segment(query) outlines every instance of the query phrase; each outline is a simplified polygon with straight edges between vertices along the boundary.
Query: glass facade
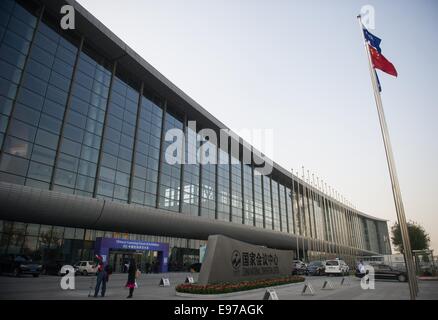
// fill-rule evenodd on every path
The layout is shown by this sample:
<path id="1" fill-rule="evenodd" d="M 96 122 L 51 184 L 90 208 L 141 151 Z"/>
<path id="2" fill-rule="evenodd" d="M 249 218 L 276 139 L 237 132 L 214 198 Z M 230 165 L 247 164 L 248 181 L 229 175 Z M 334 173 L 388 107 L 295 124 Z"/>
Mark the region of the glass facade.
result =
<path id="1" fill-rule="evenodd" d="M 293 233 L 293 229 L 294 228 L 290 229 L 289 220 L 289 216 L 291 216 L 290 211 L 290 204 L 288 207 L 286 199 L 287 196 L 286 193 L 286 189 L 283 184 L 279 184 L 279 199 L 280 207 L 281 229 L 282 232 L 290 233 L 289 229 L 290 231 L 291 229 Z"/>
<path id="2" fill-rule="evenodd" d="M 4 140 L 10 117 L 12 110 L 13 103 L 17 95 L 18 89 L 26 63 L 26 58 L 28 55 L 34 33 L 37 23 L 37 18 L 22 7 L 16 4 L 12 1 L 2 1 L 0 5 L 0 111 L 0 145 L 4 145 Z M 24 168 L 29 163 L 24 160 L 17 164 L 17 168 L 14 169 L 10 161 L 15 153 L 27 155 L 29 151 L 28 149 L 28 140 L 21 140 L 22 147 L 18 147 L 17 151 L 11 151 L 2 164 L 3 171 L 0 175 L 2 180 L 17 181 L 23 182 Z M 22 174 L 17 176 L 15 173 Z"/>
<path id="3" fill-rule="evenodd" d="M 262 176 L 263 188 L 263 193 L 264 215 L 264 227 L 268 229 L 274 229 L 273 220 L 272 200 L 271 191 L 271 180 L 269 176 Z"/>
<path id="4" fill-rule="evenodd" d="M 253 177 L 254 183 L 253 188 L 254 186 L 254 199 L 255 217 L 255 221 L 256 225 L 255 226 L 260 228 L 264 228 L 264 216 L 263 195 L 263 191 L 262 182 L 263 176 L 256 170 L 258 169 L 254 169 L 254 173 Z"/>
<path id="5" fill-rule="evenodd" d="M 44 265 L 47 269 L 51 268 L 53 263 L 60 266 L 64 263 L 74 263 L 78 261 L 89 260 L 94 260 L 94 243 L 97 237 L 102 237 L 165 243 L 169 243 L 169 271 L 188 271 L 191 264 L 199 261 L 199 247 L 206 245 L 206 241 L 170 237 L 133 234 L 97 230 L 46 225 L 4 221 L 0 221 L 0 254 L 24 254 L 30 257 L 35 261 L 40 261 L 51 262 Z M 60 268 L 57 268 L 52 271 L 58 272 Z"/>
<path id="6" fill-rule="evenodd" d="M 101 160 L 98 166 L 98 174 L 96 196 L 99 198 L 103 198 L 117 201 L 127 203 L 129 194 L 130 177 L 134 148 L 134 139 L 136 128 L 136 122 L 138 107 L 139 93 L 117 77 L 114 77 L 111 90 L 107 113 L 106 115 L 101 156 Z M 93 160 L 98 160 L 98 152 L 92 159 Z"/>
<path id="7" fill-rule="evenodd" d="M 103 55 L 93 51 L 86 39 L 70 38 L 51 24 L 50 16 L 41 15 L 37 5 L 32 9 L 20 2 L 6 0 L 0 3 L 0 181 L 83 196 L 160 209 L 297 235 L 376 252 L 389 252 L 386 223 L 372 220 L 352 211 L 297 179 L 292 180 L 275 171 L 270 175 L 262 175 L 253 164 L 246 164 L 237 156 L 230 156 L 230 150 L 218 149 L 188 125 L 188 115 L 184 108 L 168 104 L 167 98 L 151 94 L 155 90 L 128 73 L 122 64 L 106 61 Z M 12 252 L 57 247 L 67 243 L 72 253 L 77 243 L 64 241 L 82 241 L 78 248 L 84 252 L 91 252 L 93 239 L 102 231 L 23 224 L 19 222 L 4 222 L 0 230 L 2 251 Z M 197 162 L 200 155 L 219 160 L 219 164 Z M 216 154 L 212 155 L 197 152 L 201 146 Z M 167 134 L 175 129 L 184 136 L 175 135 Z M 312 249 L 321 248 L 320 242 L 314 242 Z M 175 158 L 179 160 L 175 164 L 167 160 Z M 180 163 L 191 158 L 194 162 Z M 142 237 L 128 234 L 124 237 Z"/>
<path id="8" fill-rule="evenodd" d="M 295 234 L 301 235 L 303 234 L 301 220 L 301 215 L 300 200 L 298 190 L 298 183 L 293 182 L 292 202 L 292 206 L 294 217 Z"/>
<path id="9" fill-rule="evenodd" d="M 100 149 L 111 76 L 110 72 L 85 53 L 81 51 L 78 62 L 75 77 L 73 82 L 70 105 L 66 114 L 64 129 L 61 139 L 54 177 L 53 188 L 55 190 L 87 196 L 93 196 L 95 185 L 98 158 Z M 108 156 L 104 152 L 103 156 L 104 160 Z"/>
<path id="10" fill-rule="evenodd" d="M 200 192 L 201 200 L 201 216 L 207 217 L 211 219 L 215 219 L 216 215 L 216 164 L 211 162 L 205 163 L 203 160 L 201 167 L 201 194 Z M 206 156 L 210 159 L 217 159 L 217 150 L 215 145 L 208 141 L 203 140 L 202 148 L 204 148 L 200 150 L 205 150 Z M 201 155 L 205 153 L 202 151 Z"/>
<path id="11" fill-rule="evenodd" d="M 183 179 L 183 185 L 182 212 L 195 216 L 199 216 L 200 184 L 200 162 L 198 159 L 198 151 L 200 144 L 200 136 L 192 129 L 187 126 L 185 141 L 185 157 L 186 161 L 183 167 L 184 168 Z"/>
<path id="12" fill-rule="evenodd" d="M 159 208 L 179 212 L 180 192 L 181 170 L 182 157 L 184 156 L 178 154 L 178 149 L 169 148 L 169 146 L 175 143 L 179 144 L 177 136 L 173 136 L 173 140 L 166 141 L 168 140 L 162 141 L 163 145 L 161 164 L 159 192 Z M 183 121 L 176 116 L 168 112 L 167 112 L 165 117 L 164 130 L 166 132 L 171 129 L 177 129 L 183 132 Z M 165 159 L 173 159 L 179 160 L 174 162 L 176 163 L 169 162 Z M 182 145 L 179 149 L 180 151 L 184 149 Z M 183 140 L 180 144 L 184 145 Z"/>
<path id="13" fill-rule="evenodd" d="M 244 164 L 243 167 L 243 183 L 244 191 L 243 189 L 244 208 L 243 206 L 244 212 L 244 224 L 246 225 L 255 226 L 254 217 L 255 219 L 254 210 L 253 187 L 253 171 L 252 166 Z"/>
<path id="14" fill-rule="evenodd" d="M 217 209 L 217 219 L 224 221 L 231 221 L 230 212 L 230 202 L 230 165 L 229 156 L 228 152 L 223 150 L 220 147 L 219 149 L 217 169 L 218 188 Z"/>
<path id="15" fill-rule="evenodd" d="M 142 95 L 140 104 L 133 165 L 133 171 L 131 193 L 131 202 L 140 205 L 155 207 L 156 205 L 158 174 L 160 147 L 161 130 L 163 111 L 158 105 Z"/>
<path id="16" fill-rule="evenodd" d="M 291 189 L 287 187 L 286 189 L 285 187 L 285 196 L 284 194 L 285 200 L 285 205 L 287 217 L 288 225 L 288 233 L 296 234 L 295 219 L 295 214 L 293 208 L 293 204 L 292 193 Z"/>
<path id="17" fill-rule="evenodd" d="M 280 216 L 280 212 L 279 191 L 279 186 L 277 182 L 273 180 L 271 180 L 271 184 L 272 204 L 273 226 L 274 230 L 278 231 L 282 231 L 282 226 Z"/>
<path id="18" fill-rule="evenodd" d="M 60 41 L 61 37 L 43 23 L 39 24 L 38 30 L 34 30 L 37 24 L 36 18 L 17 4 L 10 7 L 8 29 L 5 30 L 2 40 L 2 53 L 1 58 L 3 65 L 1 71 L 5 83 L 9 77 L 9 84 L 2 85 L 2 105 L 10 105 L 9 109 L 3 111 L 3 116 L 10 116 L 2 119 L 2 130 L 4 137 L 0 165 L 3 179 L 14 183 L 31 185 L 35 184 L 48 189 L 52 174 L 57 144 L 71 76 L 76 53 L 76 49 L 65 41 Z M 61 110 L 50 111 L 53 102 Z M 15 100 L 12 108 L 11 98 Z M 12 60 L 12 54 L 17 56 Z"/>
<path id="19" fill-rule="evenodd" d="M 232 210 L 231 221 L 235 223 L 242 224 L 243 220 L 242 209 L 243 211 L 242 202 L 242 165 L 240 161 L 232 156 L 231 159 L 231 206 Z"/>

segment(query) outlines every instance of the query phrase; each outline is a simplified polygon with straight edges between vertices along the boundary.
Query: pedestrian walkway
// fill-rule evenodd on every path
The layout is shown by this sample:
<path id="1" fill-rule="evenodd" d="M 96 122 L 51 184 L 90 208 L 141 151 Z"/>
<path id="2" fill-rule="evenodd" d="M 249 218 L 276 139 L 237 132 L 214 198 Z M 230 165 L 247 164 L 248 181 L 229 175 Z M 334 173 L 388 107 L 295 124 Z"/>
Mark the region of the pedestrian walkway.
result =
<path id="1" fill-rule="evenodd" d="M 107 286 L 106 298 L 99 298 L 88 297 L 91 284 L 93 294 L 95 276 L 76 276 L 76 289 L 65 291 L 60 288 L 60 277 L 54 276 L 42 276 L 38 278 L 28 277 L 17 278 L 5 276 L 0 276 L 0 299 L 31 299 L 44 300 L 59 299 L 63 300 L 100 299 L 125 299 L 129 292 L 124 286 L 127 279 L 127 274 L 113 274 Z M 342 277 L 306 277 L 306 283 L 311 284 L 314 295 L 302 295 L 304 283 L 300 283 L 274 288 L 279 300 L 386 300 L 390 299 L 401 300 L 409 300 L 409 293 L 408 284 L 395 281 L 386 281 L 376 280 L 375 290 L 363 290 L 360 286 L 360 280 L 354 277 L 346 277 L 342 285 Z M 177 297 L 175 291 L 175 286 L 184 282 L 187 276 L 191 275 L 196 282 L 199 274 L 181 273 L 151 274 L 142 274 L 138 281 L 138 287 L 134 293 L 134 300 L 181 299 L 190 299 L 187 297 Z M 418 299 L 438 299 L 438 281 L 419 281 L 420 293 Z M 258 289 L 246 292 L 236 293 L 229 296 L 223 296 L 219 299 L 230 300 L 262 300 L 266 289 Z M 162 277 L 167 277 L 171 283 L 168 287 L 159 286 Z M 325 281 L 330 281 L 326 284 L 327 290 L 322 289 Z M 206 296 L 202 299 L 212 299 L 213 297 Z M 192 297 L 191 299 L 199 299 L 199 297 Z M 327 288 L 331 285 L 333 289 Z"/>

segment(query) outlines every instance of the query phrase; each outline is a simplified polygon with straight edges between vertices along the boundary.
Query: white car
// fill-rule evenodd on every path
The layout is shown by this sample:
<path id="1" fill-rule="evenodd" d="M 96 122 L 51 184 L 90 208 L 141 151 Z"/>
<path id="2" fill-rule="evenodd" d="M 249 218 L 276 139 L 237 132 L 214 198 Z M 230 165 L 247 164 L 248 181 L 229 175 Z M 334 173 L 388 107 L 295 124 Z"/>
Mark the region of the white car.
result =
<path id="1" fill-rule="evenodd" d="M 85 276 L 89 274 L 95 274 L 97 271 L 97 265 L 92 261 L 80 261 L 74 265 L 75 271 L 78 274 L 85 275 Z"/>
<path id="2" fill-rule="evenodd" d="M 325 263 L 325 273 L 328 275 L 348 275 L 349 273 L 349 266 L 342 260 L 337 259 L 335 260 L 327 260 Z"/>

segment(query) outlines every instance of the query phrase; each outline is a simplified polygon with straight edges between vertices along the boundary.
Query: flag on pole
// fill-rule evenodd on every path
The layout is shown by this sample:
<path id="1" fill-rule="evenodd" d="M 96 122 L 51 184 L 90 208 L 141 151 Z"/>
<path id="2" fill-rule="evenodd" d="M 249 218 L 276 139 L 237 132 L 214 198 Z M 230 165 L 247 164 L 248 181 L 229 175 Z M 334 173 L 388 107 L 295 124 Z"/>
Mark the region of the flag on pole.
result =
<path id="1" fill-rule="evenodd" d="M 415 300 L 418 293 L 418 285 L 415 270 L 415 266 L 412 254 L 412 250 L 410 244 L 408 229 L 402 199 L 399 183 L 396 172 L 394 160 L 385 117 L 380 92 L 380 86 L 376 71 L 378 69 L 397 77 L 397 72 L 393 64 L 386 59 L 381 53 L 380 45 L 381 40 L 370 33 L 364 26 L 359 15 L 357 17 L 362 34 L 365 48 L 369 63 L 369 69 L 372 80 L 376 105 L 378 112 L 379 119 L 386 155 L 391 182 L 398 222 L 402 231 L 401 232 L 404 248 L 405 246 L 404 254 L 408 276 L 410 295 L 411 300 Z"/>
<path id="2" fill-rule="evenodd" d="M 380 54 L 381 52 L 380 44 L 382 40 L 376 36 L 374 35 L 365 28 L 363 28 L 364 35 L 367 42 L 368 41 Z"/>
<path id="3" fill-rule="evenodd" d="M 369 45 L 369 48 L 373 65 L 374 68 L 378 69 L 396 77 L 397 77 L 398 74 L 393 64 L 388 60 L 373 47 L 373 46 Z"/>
<path id="4" fill-rule="evenodd" d="M 382 40 L 370 32 L 362 25 L 363 32 L 365 40 L 368 44 L 368 47 L 370 54 L 373 66 L 376 69 L 378 69 L 396 77 L 398 76 L 397 70 L 392 63 L 383 56 L 382 51 L 380 45 Z M 379 85 L 380 88 L 380 82 Z M 380 89 L 381 92 L 381 88 Z"/>
<path id="5" fill-rule="evenodd" d="M 378 88 L 380 93 L 382 90 L 379 78 L 377 74 L 376 70 L 374 70 L 376 77 Z"/>

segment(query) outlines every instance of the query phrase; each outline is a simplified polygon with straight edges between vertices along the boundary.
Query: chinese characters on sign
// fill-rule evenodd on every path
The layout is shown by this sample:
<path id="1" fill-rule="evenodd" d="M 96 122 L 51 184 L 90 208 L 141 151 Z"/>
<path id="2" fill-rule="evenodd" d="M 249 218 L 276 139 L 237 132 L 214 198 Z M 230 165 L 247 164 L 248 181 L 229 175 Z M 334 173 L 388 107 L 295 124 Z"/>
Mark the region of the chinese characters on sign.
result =
<path id="1" fill-rule="evenodd" d="M 270 254 L 251 251 L 243 252 L 241 254 L 241 265 L 236 265 L 236 258 L 239 252 L 235 251 L 233 255 L 233 265 L 234 271 L 243 275 L 279 274 L 278 258 L 276 254 Z"/>

